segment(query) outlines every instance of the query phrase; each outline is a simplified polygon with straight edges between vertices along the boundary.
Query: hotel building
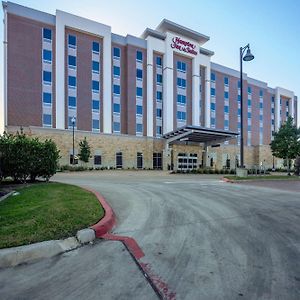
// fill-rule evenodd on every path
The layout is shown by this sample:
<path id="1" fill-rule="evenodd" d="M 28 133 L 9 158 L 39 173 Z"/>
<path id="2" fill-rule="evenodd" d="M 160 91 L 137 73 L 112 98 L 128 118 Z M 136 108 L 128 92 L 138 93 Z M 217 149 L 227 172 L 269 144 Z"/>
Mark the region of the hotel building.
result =
<path id="1" fill-rule="evenodd" d="M 110 32 L 112 27 L 58 10 L 53 15 L 8 2 L 2 2 L 4 13 L 4 100 L 1 104 L 1 131 L 15 132 L 21 127 L 31 135 L 55 140 L 61 152 L 61 164 L 69 164 L 72 153 L 72 138 L 73 124 L 75 131 L 75 154 L 79 153 L 78 144 L 86 135 L 92 149 L 91 166 L 100 167 L 168 169 L 188 169 L 206 166 L 235 168 L 239 161 L 240 105 L 240 72 L 212 62 L 214 52 L 205 48 L 208 36 L 165 19 L 154 29 L 147 28 L 139 38 L 131 35 L 123 36 Z M 280 87 L 272 88 L 264 82 L 251 78 L 244 74 L 243 78 L 245 163 L 248 168 L 262 163 L 267 167 L 272 167 L 273 160 L 269 145 L 276 131 L 290 114 L 299 127 L 300 116 L 296 97 L 293 92 Z M 276 159 L 275 166 L 279 166 L 282 162 Z"/>

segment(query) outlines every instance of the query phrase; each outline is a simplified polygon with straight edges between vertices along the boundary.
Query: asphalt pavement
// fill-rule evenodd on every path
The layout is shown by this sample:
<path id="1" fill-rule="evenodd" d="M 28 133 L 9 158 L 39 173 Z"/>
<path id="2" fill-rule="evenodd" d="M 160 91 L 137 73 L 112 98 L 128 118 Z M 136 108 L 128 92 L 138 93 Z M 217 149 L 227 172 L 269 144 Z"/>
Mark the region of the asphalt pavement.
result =
<path id="1" fill-rule="evenodd" d="M 98 191 L 104 196 L 117 215 L 117 225 L 113 233 L 133 237 L 145 253 L 144 257 L 140 260 L 155 284 L 161 289 L 163 297 L 169 299 L 300 299 L 300 198 L 299 193 L 241 184 L 232 184 L 221 181 L 219 176 L 191 175 L 170 175 L 164 172 L 115 171 L 68 173 L 56 174 L 54 180 L 88 187 Z M 100 241 L 63 255 L 26 265 L 0 270 L 0 299 L 159 299 L 121 242 Z"/>

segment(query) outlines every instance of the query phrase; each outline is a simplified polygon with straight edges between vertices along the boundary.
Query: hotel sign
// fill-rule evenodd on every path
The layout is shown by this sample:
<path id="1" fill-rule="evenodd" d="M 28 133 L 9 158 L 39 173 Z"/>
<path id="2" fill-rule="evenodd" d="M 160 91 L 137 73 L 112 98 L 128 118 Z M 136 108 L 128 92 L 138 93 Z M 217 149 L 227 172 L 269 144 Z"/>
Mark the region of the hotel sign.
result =
<path id="1" fill-rule="evenodd" d="M 188 53 L 193 55 L 197 55 L 199 53 L 194 49 L 196 49 L 196 45 L 188 41 L 186 41 L 178 37 L 175 37 L 172 39 L 171 48 L 176 49 L 182 52 Z"/>

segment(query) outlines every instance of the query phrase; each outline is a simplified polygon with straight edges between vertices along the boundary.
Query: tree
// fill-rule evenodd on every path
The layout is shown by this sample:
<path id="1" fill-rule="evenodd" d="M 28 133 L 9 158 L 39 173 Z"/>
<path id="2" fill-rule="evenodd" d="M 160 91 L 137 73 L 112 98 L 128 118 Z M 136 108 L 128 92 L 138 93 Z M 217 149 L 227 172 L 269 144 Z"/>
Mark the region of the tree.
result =
<path id="1" fill-rule="evenodd" d="M 272 152 L 274 156 L 279 158 L 286 159 L 287 163 L 287 167 L 288 175 L 290 175 L 290 167 L 289 160 L 295 158 L 300 155 L 300 128 L 297 128 L 295 124 L 293 124 L 293 119 L 290 115 L 286 122 L 282 124 L 278 131 L 274 135 L 274 139 L 270 144 Z"/>
<path id="2" fill-rule="evenodd" d="M 90 147 L 86 138 L 85 136 L 84 139 L 79 143 L 80 149 L 79 155 L 78 155 L 80 160 L 86 163 L 90 161 L 89 160 L 91 152 Z"/>

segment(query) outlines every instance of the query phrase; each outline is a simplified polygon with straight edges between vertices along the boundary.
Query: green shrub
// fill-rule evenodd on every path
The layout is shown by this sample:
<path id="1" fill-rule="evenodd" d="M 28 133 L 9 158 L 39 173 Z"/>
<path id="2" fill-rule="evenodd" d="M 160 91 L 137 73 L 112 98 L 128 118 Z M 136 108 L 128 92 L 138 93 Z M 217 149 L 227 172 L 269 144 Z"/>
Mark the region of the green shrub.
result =
<path id="1" fill-rule="evenodd" d="M 43 177 L 48 181 L 50 177 L 54 175 L 58 169 L 59 151 L 55 143 L 51 140 L 40 141 L 38 138 L 31 138 L 25 135 L 21 128 L 21 133 L 17 132 L 15 135 L 6 133 L 0 136 L 1 169 L 0 180 L 11 176 L 15 181 L 24 182 L 30 178 L 33 182 L 38 177 Z"/>
<path id="2" fill-rule="evenodd" d="M 208 174 L 208 170 L 207 169 L 203 169 L 203 174 Z"/>
<path id="3" fill-rule="evenodd" d="M 233 169 L 231 169 L 230 172 L 230 174 L 235 174 L 235 170 Z"/>
<path id="4" fill-rule="evenodd" d="M 215 174 L 220 174 L 220 170 L 216 169 L 215 170 Z"/>

